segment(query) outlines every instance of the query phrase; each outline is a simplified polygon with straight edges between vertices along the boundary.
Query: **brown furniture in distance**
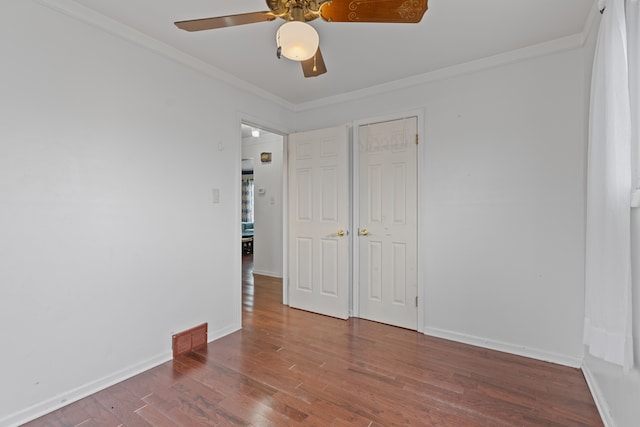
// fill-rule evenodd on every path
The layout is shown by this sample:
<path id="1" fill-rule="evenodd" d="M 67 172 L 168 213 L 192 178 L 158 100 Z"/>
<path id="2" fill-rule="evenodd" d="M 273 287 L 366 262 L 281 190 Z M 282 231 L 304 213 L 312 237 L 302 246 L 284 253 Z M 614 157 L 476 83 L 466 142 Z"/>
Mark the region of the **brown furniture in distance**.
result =
<path id="1" fill-rule="evenodd" d="M 242 251 L 243 255 L 253 254 L 253 237 L 243 237 L 242 240 Z"/>
<path id="2" fill-rule="evenodd" d="M 242 251 L 243 255 L 253 254 L 253 244 L 254 226 L 254 222 L 241 222 L 242 230 Z"/>

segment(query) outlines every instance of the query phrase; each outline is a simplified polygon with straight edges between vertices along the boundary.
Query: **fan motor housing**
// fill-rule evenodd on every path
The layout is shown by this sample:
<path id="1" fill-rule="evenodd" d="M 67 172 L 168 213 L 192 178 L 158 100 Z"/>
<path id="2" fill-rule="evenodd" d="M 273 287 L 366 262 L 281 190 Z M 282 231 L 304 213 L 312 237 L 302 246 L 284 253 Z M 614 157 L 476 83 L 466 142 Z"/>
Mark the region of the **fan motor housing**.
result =
<path id="1" fill-rule="evenodd" d="M 307 22 L 317 19 L 320 15 L 320 10 L 323 5 L 332 1 L 330 0 L 266 0 L 266 4 L 273 13 L 275 15 L 287 21 L 298 21 Z"/>

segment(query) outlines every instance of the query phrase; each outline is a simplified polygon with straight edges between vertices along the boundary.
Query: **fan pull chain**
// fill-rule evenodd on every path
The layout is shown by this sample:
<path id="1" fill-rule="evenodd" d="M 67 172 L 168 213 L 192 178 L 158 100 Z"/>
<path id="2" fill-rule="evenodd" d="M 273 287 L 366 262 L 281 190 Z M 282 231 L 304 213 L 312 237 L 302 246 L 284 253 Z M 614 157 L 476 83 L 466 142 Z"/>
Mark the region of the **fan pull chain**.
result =
<path id="1" fill-rule="evenodd" d="M 315 53 L 313 58 L 314 60 L 313 70 L 311 71 L 316 72 L 317 72 L 317 63 L 316 65 L 317 51 L 316 54 Z"/>

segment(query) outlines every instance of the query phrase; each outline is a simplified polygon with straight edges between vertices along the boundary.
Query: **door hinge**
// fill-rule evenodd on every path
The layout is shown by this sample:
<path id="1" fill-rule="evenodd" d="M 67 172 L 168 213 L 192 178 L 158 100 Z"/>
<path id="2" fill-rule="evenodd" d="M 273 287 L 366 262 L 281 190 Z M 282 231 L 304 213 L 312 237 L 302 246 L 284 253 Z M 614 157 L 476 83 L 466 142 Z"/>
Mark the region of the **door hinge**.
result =
<path id="1" fill-rule="evenodd" d="M 418 145 L 419 141 L 419 136 L 420 135 L 416 134 L 415 139 L 415 144 Z"/>
<path id="2" fill-rule="evenodd" d="M 415 306 L 418 307 L 418 296 L 416 296 L 415 299 Z"/>

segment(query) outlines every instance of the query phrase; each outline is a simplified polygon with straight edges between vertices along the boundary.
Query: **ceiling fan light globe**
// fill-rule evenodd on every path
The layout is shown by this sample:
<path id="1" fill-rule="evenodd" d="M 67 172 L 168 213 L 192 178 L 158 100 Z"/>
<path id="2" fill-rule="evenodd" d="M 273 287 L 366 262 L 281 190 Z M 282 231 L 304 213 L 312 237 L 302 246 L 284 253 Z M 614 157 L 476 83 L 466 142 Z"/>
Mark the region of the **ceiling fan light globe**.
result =
<path id="1" fill-rule="evenodd" d="M 285 23 L 278 29 L 276 37 L 278 45 L 281 49 L 282 55 L 289 59 L 296 61 L 304 61 L 311 58 L 317 51 L 319 44 L 319 37 L 317 31 L 310 25 L 306 23 L 298 21 L 290 21 Z"/>

